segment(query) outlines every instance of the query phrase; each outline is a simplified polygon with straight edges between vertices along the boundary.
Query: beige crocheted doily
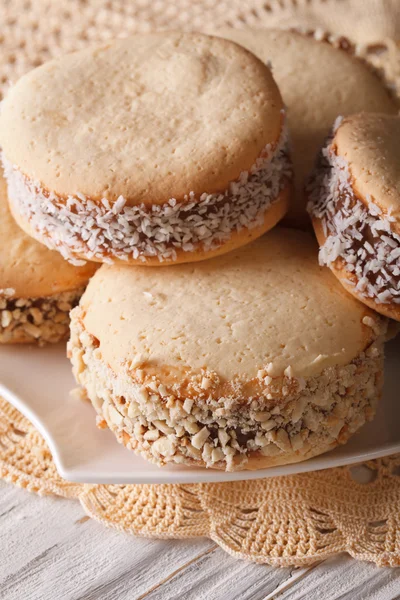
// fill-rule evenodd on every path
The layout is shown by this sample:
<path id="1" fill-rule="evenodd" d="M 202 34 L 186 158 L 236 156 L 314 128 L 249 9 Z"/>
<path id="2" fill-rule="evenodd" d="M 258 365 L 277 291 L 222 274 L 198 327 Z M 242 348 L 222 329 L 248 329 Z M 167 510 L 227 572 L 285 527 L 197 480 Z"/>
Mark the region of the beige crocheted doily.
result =
<path id="1" fill-rule="evenodd" d="M 0 398 L 0 478 L 40 494 L 53 494 L 79 500 L 87 514 L 105 525 L 137 535 L 162 538 L 209 537 L 234 556 L 277 566 L 306 565 L 344 551 L 359 559 L 372 561 L 382 566 L 396 566 L 400 562 L 400 455 L 371 462 L 357 469 L 368 483 L 356 483 L 351 468 L 338 468 L 324 471 L 253 481 L 211 484 L 173 485 L 85 485 L 68 483 L 58 475 L 45 441 L 25 417 Z"/>
<path id="2" fill-rule="evenodd" d="M 357 558 L 389 566 L 400 565 L 400 456 L 374 461 L 362 467 L 343 468 L 263 480 L 215 484 L 171 485 L 85 485 L 69 483 L 61 479 L 56 470 L 46 443 L 26 418 L 0 398 L 0 478 L 40 494 L 53 494 L 79 500 L 87 514 L 106 525 L 138 535 L 165 538 L 209 537 L 234 556 L 277 566 L 305 565 L 344 551 Z M 357 45 L 356 52 L 385 72 L 385 77 L 400 89 L 400 69 L 399 48 L 394 40 L 400 39 L 400 16 L 397 0 L 196 0 L 135 0 L 0 0 L 0 99 L 9 84 L 31 68 L 58 54 L 111 38 L 139 31 L 170 28 L 200 29 L 222 25 L 262 27 L 280 25 L 314 30 L 318 28 L 350 37 Z M 353 478 L 355 468 L 358 472 L 357 483 Z"/>

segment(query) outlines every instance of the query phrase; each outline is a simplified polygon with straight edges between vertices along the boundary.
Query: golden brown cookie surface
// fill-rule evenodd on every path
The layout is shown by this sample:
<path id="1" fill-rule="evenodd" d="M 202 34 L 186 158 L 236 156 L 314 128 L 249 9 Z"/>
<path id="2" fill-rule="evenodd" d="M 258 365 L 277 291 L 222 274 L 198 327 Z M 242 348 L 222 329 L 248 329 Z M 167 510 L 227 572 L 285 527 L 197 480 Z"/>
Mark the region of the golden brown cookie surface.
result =
<path id="1" fill-rule="evenodd" d="M 266 62 L 271 63 L 273 75 L 279 86 L 284 101 L 288 109 L 288 120 L 293 146 L 293 155 L 296 189 L 296 196 L 286 219 L 293 226 L 303 226 L 309 223 L 305 208 L 304 184 L 313 167 L 316 156 L 338 114 L 345 116 L 362 111 L 381 112 L 396 115 L 397 107 L 380 80 L 361 60 L 328 44 L 292 31 L 276 30 L 235 30 L 226 28 L 217 32 L 221 36 L 243 45 Z"/>

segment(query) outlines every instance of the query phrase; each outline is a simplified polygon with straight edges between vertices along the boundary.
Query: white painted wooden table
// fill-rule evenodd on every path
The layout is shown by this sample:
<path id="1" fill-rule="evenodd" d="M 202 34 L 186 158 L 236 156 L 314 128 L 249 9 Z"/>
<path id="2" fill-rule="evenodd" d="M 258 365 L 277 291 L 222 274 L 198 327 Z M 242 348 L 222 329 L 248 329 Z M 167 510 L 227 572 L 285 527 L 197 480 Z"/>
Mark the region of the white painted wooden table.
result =
<path id="1" fill-rule="evenodd" d="M 345 555 L 322 562 L 307 569 L 278 569 L 235 560 L 207 539 L 184 541 L 162 541 L 139 538 L 107 529 L 85 516 L 78 502 L 56 498 L 41 498 L 0 481 L 0 600 L 170 600 L 266 600 L 278 598 L 282 600 L 394 600 L 400 598 L 400 569 L 381 569 L 370 564 L 357 562 Z"/>

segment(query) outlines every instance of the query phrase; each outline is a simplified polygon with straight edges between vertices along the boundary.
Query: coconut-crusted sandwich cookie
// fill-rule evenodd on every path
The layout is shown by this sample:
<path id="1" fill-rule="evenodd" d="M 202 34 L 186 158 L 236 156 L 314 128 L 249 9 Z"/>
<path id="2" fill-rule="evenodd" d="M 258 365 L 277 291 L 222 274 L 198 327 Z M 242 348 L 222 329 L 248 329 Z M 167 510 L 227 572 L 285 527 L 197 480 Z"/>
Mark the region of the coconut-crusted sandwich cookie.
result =
<path id="1" fill-rule="evenodd" d="M 352 53 L 350 44 L 343 39 L 335 42 L 340 48 L 333 45 L 317 34 L 313 36 L 292 31 L 276 30 L 254 30 L 248 29 L 238 30 L 224 28 L 217 33 L 242 45 L 251 51 L 264 61 L 271 63 L 273 76 L 276 80 L 288 109 L 288 123 L 291 135 L 296 194 L 284 222 L 294 226 L 309 226 L 304 189 L 305 182 L 311 172 L 317 155 L 338 114 L 349 115 L 363 111 L 397 114 L 397 105 L 378 76 L 359 58 Z"/>
<path id="2" fill-rule="evenodd" d="M 52 61 L 22 77 L 3 102 L 0 120 L 0 140 L 13 210 L 39 241 L 61 252 L 66 259 L 79 264 L 82 259 L 104 262 L 115 260 L 150 265 L 197 261 L 239 247 L 273 227 L 287 210 L 291 175 L 283 103 L 278 89 L 267 66 L 249 52 L 232 42 L 199 34 L 162 33 L 138 36 L 83 51 Z"/>
<path id="3" fill-rule="evenodd" d="M 365 113 L 337 120 L 332 135 L 323 149 L 308 188 L 310 201 L 309 209 L 320 246 L 320 263 L 328 265 L 348 291 L 375 310 L 400 322 L 400 117 Z"/>
<path id="4" fill-rule="evenodd" d="M 0 343 L 24 343 L 35 342 L 39 343 L 56 342 L 66 338 L 69 332 L 69 312 L 77 304 L 90 277 L 98 267 L 94 262 L 81 267 L 75 267 L 66 262 L 57 252 L 51 251 L 24 233 L 13 220 L 8 207 L 6 183 L 0 176 Z"/>
<path id="5" fill-rule="evenodd" d="M 383 373 L 383 344 L 388 322 L 348 294 L 328 270 L 318 265 L 316 244 L 311 234 L 279 228 L 241 249 L 205 262 L 154 269 L 103 265 L 92 279 L 79 305 L 71 314 L 71 337 L 68 348 L 76 379 L 83 387 L 97 412 L 99 425 L 111 428 L 119 441 L 156 464 L 185 463 L 228 470 L 253 469 L 303 460 L 326 451 L 343 442 L 367 420 L 373 416 L 381 392 Z"/>

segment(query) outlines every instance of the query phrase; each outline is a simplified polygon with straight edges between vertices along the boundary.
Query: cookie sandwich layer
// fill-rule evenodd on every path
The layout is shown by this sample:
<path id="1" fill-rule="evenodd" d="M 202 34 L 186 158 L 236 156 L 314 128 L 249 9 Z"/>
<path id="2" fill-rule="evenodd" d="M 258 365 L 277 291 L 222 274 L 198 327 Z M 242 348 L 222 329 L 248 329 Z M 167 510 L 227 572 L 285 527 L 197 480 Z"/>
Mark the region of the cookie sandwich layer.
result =
<path id="1" fill-rule="evenodd" d="M 128 372 L 122 378 L 104 363 L 97 341 L 78 324 L 79 309 L 74 310 L 73 334 L 69 346 L 75 376 L 86 391 L 98 415 L 98 426 L 110 428 L 120 442 L 159 466 L 172 462 L 193 464 L 226 470 L 254 469 L 304 460 L 332 449 L 340 443 L 345 443 L 353 433 L 374 416 L 383 383 L 383 343 L 374 344 L 344 367 L 323 369 L 319 377 L 299 380 L 289 375 L 279 378 L 272 378 L 263 371 L 260 375 L 262 396 L 247 399 L 245 406 L 242 398 L 228 397 L 212 401 L 206 393 L 212 379 L 204 372 L 196 398 L 176 396 L 155 380 L 146 384 L 133 381 Z"/>
<path id="2" fill-rule="evenodd" d="M 192 191 L 179 203 L 172 197 L 167 203 L 150 208 L 142 204 L 138 206 L 127 206 L 126 199 L 121 196 L 112 204 L 104 197 L 100 203 L 95 203 L 81 194 L 64 199 L 51 192 L 41 189 L 40 184 L 27 179 L 19 169 L 2 157 L 13 212 L 27 221 L 31 232 L 51 249 L 59 250 L 65 259 L 76 265 L 85 264 L 80 257 L 99 262 L 113 262 L 114 258 L 126 261 L 132 259 L 148 263 L 150 259 L 155 259 L 154 264 L 200 259 L 207 255 L 230 250 L 231 246 L 224 246 L 230 241 L 245 236 L 250 240 L 271 227 L 283 216 L 287 208 L 292 169 L 289 154 L 287 129 L 284 125 L 279 140 L 275 146 L 268 144 L 260 157 L 248 172 L 242 172 L 238 180 L 230 184 L 228 189 L 221 193 L 204 193 L 197 197 Z"/>
<path id="3" fill-rule="evenodd" d="M 36 69 L 21 78 L 3 101 L 0 117 L 0 142 L 14 216 L 24 229 L 77 265 L 84 259 L 102 262 L 121 261 L 151 265 L 200 260 L 242 245 L 274 226 L 288 208 L 290 180 L 292 176 L 282 98 L 268 67 L 251 53 L 233 42 L 201 34 L 168 32 L 139 35 L 59 58 Z"/>
<path id="4" fill-rule="evenodd" d="M 362 163 L 364 172 L 369 171 L 367 184 L 361 190 L 357 171 L 349 160 L 343 145 L 339 155 L 336 137 L 342 127 L 350 128 L 359 121 L 375 121 L 383 118 L 376 115 L 361 115 L 344 120 L 338 119 L 334 128 L 334 132 L 321 152 L 317 166 L 308 186 L 309 202 L 308 206 L 321 247 L 319 253 L 320 263 L 329 266 L 350 292 L 379 312 L 396 319 L 400 319 L 400 235 L 394 188 L 389 186 L 385 192 L 388 202 L 382 204 L 379 198 L 369 194 L 367 190 L 373 191 L 371 181 L 374 177 L 385 185 L 385 174 L 377 172 L 368 161 Z M 397 192 L 400 199 L 400 185 Z M 393 121 L 388 116 L 384 120 Z M 362 145 L 358 136 L 358 143 Z"/>
<path id="5" fill-rule="evenodd" d="M 316 247 L 309 234 L 280 229 L 235 252 L 195 265 L 179 265 L 144 273 L 139 267 L 103 266 L 92 280 L 78 307 L 72 311 L 71 334 L 68 350 L 75 376 L 96 409 L 99 426 L 109 427 L 120 442 L 159 465 L 171 462 L 191 464 L 229 470 L 258 468 L 303 460 L 345 442 L 352 433 L 373 416 L 381 392 L 383 377 L 383 346 L 388 322 L 348 295 L 329 272 L 319 267 L 315 257 Z"/>
<path id="6" fill-rule="evenodd" d="M 69 332 L 69 312 L 78 302 L 91 275 L 96 271 L 97 267 L 94 263 L 88 263 L 83 267 L 75 267 L 66 262 L 59 253 L 51 251 L 24 233 L 13 219 L 8 206 L 5 180 L 0 176 L 0 343 L 23 343 L 36 342 L 41 343 L 56 342 L 67 337 Z"/>
<path id="7" fill-rule="evenodd" d="M 42 298 L 14 298 L 15 290 L 7 288 L 0 290 L 0 344 L 11 343 L 55 343 L 68 337 L 70 320 L 69 313 L 78 303 L 84 291 L 84 287 L 71 292 L 65 292 Z"/>

